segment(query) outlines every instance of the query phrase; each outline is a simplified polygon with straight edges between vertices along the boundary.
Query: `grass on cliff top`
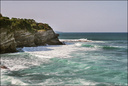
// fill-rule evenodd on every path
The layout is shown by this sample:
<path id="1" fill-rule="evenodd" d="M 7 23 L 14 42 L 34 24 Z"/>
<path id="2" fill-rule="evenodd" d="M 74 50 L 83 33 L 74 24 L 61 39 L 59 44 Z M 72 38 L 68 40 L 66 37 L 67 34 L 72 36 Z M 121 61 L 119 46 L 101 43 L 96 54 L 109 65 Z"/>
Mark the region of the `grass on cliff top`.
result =
<path id="1" fill-rule="evenodd" d="M 18 18 L 12 18 L 10 19 L 9 17 L 5 17 L 0 14 L 0 28 L 6 28 L 11 30 L 12 31 L 24 29 L 26 29 L 31 32 L 34 32 L 40 30 L 44 31 L 52 29 L 48 24 L 42 23 L 38 23 L 33 19 L 24 19 L 20 18 L 22 19 Z"/>

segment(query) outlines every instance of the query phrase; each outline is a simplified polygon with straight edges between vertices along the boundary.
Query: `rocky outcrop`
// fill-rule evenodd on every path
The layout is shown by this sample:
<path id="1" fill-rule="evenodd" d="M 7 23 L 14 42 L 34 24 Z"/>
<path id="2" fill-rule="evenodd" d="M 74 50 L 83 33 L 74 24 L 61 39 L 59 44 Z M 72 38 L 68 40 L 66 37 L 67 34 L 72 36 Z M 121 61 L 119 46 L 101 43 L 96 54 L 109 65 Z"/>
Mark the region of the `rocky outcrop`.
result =
<path id="1" fill-rule="evenodd" d="M 59 45 L 63 43 L 58 40 L 58 35 L 54 33 L 53 29 L 47 24 L 43 23 L 38 23 L 34 21 L 36 20 L 30 19 L 24 19 L 14 18 L 10 19 L 7 17 L 3 17 L 1 14 L 0 16 L 0 53 L 7 53 L 14 52 L 16 51 L 16 47 L 30 47 L 42 45 L 48 44 L 51 45 Z"/>
<path id="2" fill-rule="evenodd" d="M 52 45 L 62 45 L 62 42 L 59 41 L 58 36 L 60 35 L 53 33 L 55 32 L 51 29 L 52 30 L 43 31 L 45 30 L 39 30 L 34 33 L 29 32 L 31 31 L 25 30 L 15 30 L 14 32 L 10 32 L 6 29 L 2 28 L 0 32 L 1 32 L 0 35 L 0 51 L 1 51 L 0 53 L 2 53 L 15 52 L 16 51 L 16 47 L 30 47 L 43 45 L 47 44 Z"/>
<path id="3" fill-rule="evenodd" d="M 36 46 L 34 42 L 34 34 L 30 32 L 27 30 L 16 30 L 14 33 L 14 37 L 18 48 L 19 47 L 27 47 Z"/>
<path id="4" fill-rule="evenodd" d="M 51 29 L 52 30 L 43 31 L 45 30 L 39 30 L 34 33 L 32 33 L 26 30 L 21 30 L 15 31 L 14 36 L 17 46 L 18 47 L 26 47 L 37 46 L 49 44 L 50 45 L 58 45 L 62 44 L 58 39 L 58 35 L 54 33 L 55 32 Z"/>
<path id="5" fill-rule="evenodd" d="M 54 33 L 55 32 L 51 29 L 52 30 L 48 30 L 46 31 L 40 30 L 35 33 L 35 39 L 34 40 L 36 45 L 46 45 L 44 44 L 55 45 L 62 44 L 58 39 L 58 35 Z"/>
<path id="6" fill-rule="evenodd" d="M 14 52 L 16 51 L 16 44 L 14 36 L 14 33 L 9 31 L 9 30 L 5 28 L 1 28 L 0 31 L 0 53 Z"/>

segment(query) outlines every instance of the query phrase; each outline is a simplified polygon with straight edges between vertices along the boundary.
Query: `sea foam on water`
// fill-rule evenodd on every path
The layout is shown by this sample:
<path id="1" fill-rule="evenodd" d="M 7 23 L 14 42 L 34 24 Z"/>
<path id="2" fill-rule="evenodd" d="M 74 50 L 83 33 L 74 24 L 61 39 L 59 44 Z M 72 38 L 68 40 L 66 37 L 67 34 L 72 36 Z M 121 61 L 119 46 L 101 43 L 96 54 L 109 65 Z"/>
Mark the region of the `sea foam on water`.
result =
<path id="1" fill-rule="evenodd" d="M 1 63 L 8 67 L 11 71 L 11 72 L 6 71 L 8 70 L 2 70 L 1 77 L 2 85 L 13 85 L 11 84 L 18 85 L 94 85 L 98 86 L 98 85 L 102 86 L 103 85 L 107 86 L 120 85 L 127 85 L 127 40 L 122 39 L 118 40 L 112 40 L 108 33 L 106 38 L 104 32 L 101 37 L 102 38 L 98 37 L 98 40 L 94 40 L 92 39 L 97 39 L 96 36 L 92 36 L 97 34 L 98 33 L 93 34 L 91 33 L 92 37 L 88 38 L 94 41 L 89 41 L 86 39 L 88 35 L 82 33 L 76 34 L 74 33 L 75 35 L 67 37 L 67 39 L 62 39 L 63 42 L 64 40 L 66 45 L 49 45 L 45 46 L 29 47 L 23 47 L 22 52 L 3 54 L 1 56 Z M 78 38 L 79 39 L 74 39 L 70 37 Z M 124 38 L 122 37 L 120 34 L 120 38 Z M 117 34 L 117 39 L 119 34 Z M 66 32 L 65 35 L 67 35 Z M 103 39 L 105 40 L 100 40 Z"/>

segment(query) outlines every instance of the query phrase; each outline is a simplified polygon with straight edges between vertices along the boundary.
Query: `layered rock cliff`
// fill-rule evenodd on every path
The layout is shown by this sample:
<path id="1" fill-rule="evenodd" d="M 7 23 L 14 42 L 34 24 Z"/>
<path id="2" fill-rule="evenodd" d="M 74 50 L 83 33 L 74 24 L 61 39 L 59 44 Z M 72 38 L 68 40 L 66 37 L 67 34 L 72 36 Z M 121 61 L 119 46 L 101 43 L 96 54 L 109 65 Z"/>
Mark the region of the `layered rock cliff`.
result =
<path id="1" fill-rule="evenodd" d="M 14 34 L 7 29 L 5 28 L 1 28 L 0 31 L 0 53 L 2 53 L 15 52 L 16 50 L 16 44 L 14 36 Z"/>
<path id="2" fill-rule="evenodd" d="M 17 30 L 14 32 L 14 37 L 18 48 L 19 47 L 27 47 L 36 46 L 34 42 L 35 36 L 34 38 L 35 35 L 27 30 Z"/>
<path id="3" fill-rule="evenodd" d="M 35 33 L 35 37 L 34 41 L 36 45 L 40 45 L 45 44 L 43 45 L 47 44 L 52 45 L 57 45 L 62 44 L 58 39 L 58 34 L 55 34 L 53 30 L 51 29 L 52 30 L 42 31 L 38 31 Z"/>
<path id="4" fill-rule="evenodd" d="M 47 24 L 40 23 L 36 23 L 34 20 L 30 19 L 18 19 L 16 18 L 10 19 L 7 17 L 0 17 L 0 25 L 1 23 L 0 32 L 0 53 L 7 53 L 14 52 L 16 51 L 16 47 L 29 47 L 43 45 L 47 44 L 52 45 L 62 45 L 62 41 L 61 43 L 58 38 L 58 34 L 55 33 L 51 27 Z"/>

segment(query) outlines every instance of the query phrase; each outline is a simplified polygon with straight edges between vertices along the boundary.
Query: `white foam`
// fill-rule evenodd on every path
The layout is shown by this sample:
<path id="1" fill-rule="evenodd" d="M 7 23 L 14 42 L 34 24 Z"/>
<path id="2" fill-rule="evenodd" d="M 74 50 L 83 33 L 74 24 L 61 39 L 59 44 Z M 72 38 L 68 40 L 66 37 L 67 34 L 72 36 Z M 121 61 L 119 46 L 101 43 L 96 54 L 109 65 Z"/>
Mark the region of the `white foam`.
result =
<path id="1" fill-rule="evenodd" d="M 51 45 L 45 46 L 31 47 L 24 47 L 23 50 L 24 51 L 30 54 L 31 55 L 32 55 L 39 58 L 48 58 L 46 59 L 51 58 L 57 57 L 62 58 L 68 58 L 72 57 L 71 54 L 72 52 L 82 50 L 86 51 L 86 50 L 90 51 L 88 50 L 95 50 L 95 48 L 92 48 L 80 47 L 82 44 L 81 42 L 77 42 L 77 43 L 70 45 Z"/>
<path id="2" fill-rule="evenodd" d="M 83 39 L 60 39 L 60 41 L 65 42 L 92 42 L 92 40 L 90 40 L 82 38 Z"/>
<path id="3" fill-rule="evenodd" d="M 15 71 L 22 70 L 28 68 L 30 68 L 32 66 L 37 66 L 44 63 L 44 64 L 49 63 L 49 60 L 44 58 L 42 58 L 38 56 L 35 57 L 31 55 L 27 52 L 28 53 L 20 53 L 20 55 L 17 55 L 13 57 L 13 56 L 9 58 L 7 57 L 1 57 L 1 63 L 5 65 L 4 66 L 8 67 L 10 71 Z M 5 70 L 5 69 L 3 69 L 1 70 Z M 6 70 L 7 71 L 7 68 Z"/>
<path id="4" fill-rule="evenodd" d="M 87 68 L 83 68 L 85 69 L 89 69 L 91 67 L 85 67 Z"/>
<path id="5" fill-rule="evenodd" d="M 52 45 L 46 46 L 30 47 L 25 47 L 24 46 L 23 51 L 25 51 L 25 52 L 10 54 L 11 55 L 12 55 L 12 57 L 8 58 L 9 57 L 5 58 L 7 57 L 1 57 L 1 63 L 2 63 L 10 69 L 10 70 L 15 71 L 24 69 L 29 68 L 32 66 L 37 66 L 44 63 L 45 64 L 49 63 L 50 62 L 52 61 L 48 59 L 52 58 L 56 58 L 54 57 L 61 58 L 71 58 L 74 56 L 70 54 L 74 53 L 76 51 L 89 51 L 97 49 L 95 48 L 91 48 L 83 47 L 79 47 L 83 44 L 80 42 L 79 43 L 75 43 L 71 45 Z M 14 56 L 13 58 L 13 54 Z"/>
<path id="6" fill-rule="evenodd" d="M 14 85 L 29 85 L 25 83 L 20 80 L 13 78 L 12 79 L 11 83 Z"/>
<path id="7" fill-rule="evenodd" d="M 83 85 L 90 85 L 88 86 L 92 85 L 90 86 L 98 84 L 97 82 L 93 82 L 88 80 L 83 79 L 79 79 L 80 83 Z"/>
<path id="8" fill-rule="evenodd" d="M 98 83 L 94 82 L 84 79 L 76 78 L 78 79 L 66 78 L 65 82 L 64 83 L 62 79 L 55 78 L 51 78 L 49 79 L 48 79 L 44 82 L 39 84 L 42 85 L 62 85 L 63 84 L 71 86 L 70 85 L 72 86 L 77 85 L 75 86 L 84 85 L 90 85 L 88 86 L 92 85 L 90 86 L 95 85 Z M 56 82 L 57 81 L 59 82 Z"/>
<path id="9" fill-rule="evenodd" d="M 47 46 L 33 47 L 29 48 L 31 47 L 24 47 L 23 50 L 24 51 L 31 54 L 32 55 L 36 56 L 40 58 L 51 58 L 55 57 L 66 58 L 71 56 L 69 54 L 73 51 L 75 51 L 75 47 L 74 47 L 71 45 L 63 45 L 61 46 Z"/>
<path id="10" fill-rule="evenodd" d="M 14 85 L 27 85 L 27 84 L 18 79 L 14 77 L 8 76 L 1 74 L 1 85 L 9 85 L 7 84 Z"/>
<path id="11" fill-rule="evenodd" d="M 81 46 L 83 44 L 81 43 L 75 43 L 75 46 Z"/>
<path id="12" fill-rule="evenodd" d="M 12 72 L 8 69 L 0 69 L 1 71 L 1 75 L 4 74 L 6 74 Z"/>
<path id="13" fill-rule="evenodd" d="M 11 66 L 10 70 L 15 70 L 16 71 L 22 69 L 29 68 L 27 66 L 21 65 L 16 65 L 12 67 Z"/>

